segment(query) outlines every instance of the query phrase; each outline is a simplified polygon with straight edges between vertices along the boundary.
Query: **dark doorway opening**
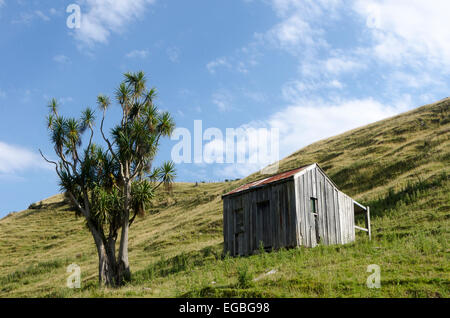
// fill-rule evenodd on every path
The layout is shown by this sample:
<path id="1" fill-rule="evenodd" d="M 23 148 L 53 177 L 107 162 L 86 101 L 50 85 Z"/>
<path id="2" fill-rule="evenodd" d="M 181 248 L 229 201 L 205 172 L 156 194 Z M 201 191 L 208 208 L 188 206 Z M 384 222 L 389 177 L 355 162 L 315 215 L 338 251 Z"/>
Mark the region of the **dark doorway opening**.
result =
<path id="1" fill-rule="evenodd" d="M 257 202 L 256 225 L 256 232 L 255 230 L 257 241 L 257 249 L 262 244 L 265 250 L 271 250 L 272 246 L 272 233 L 270 215 L 270 201 L 263 201 L 258 203 Z"/>
<path id="2" fill-rule="evenodd" d="M 320 244 L 320 239 L 321 241 L 319 230 L 319 223 L 318 206 L 318 202 L 317 198 L 312 197 L 310 198 L 311 206 L 311 213 L 313 214 L 314 226 L 315 232 L 316 244 Z"/>

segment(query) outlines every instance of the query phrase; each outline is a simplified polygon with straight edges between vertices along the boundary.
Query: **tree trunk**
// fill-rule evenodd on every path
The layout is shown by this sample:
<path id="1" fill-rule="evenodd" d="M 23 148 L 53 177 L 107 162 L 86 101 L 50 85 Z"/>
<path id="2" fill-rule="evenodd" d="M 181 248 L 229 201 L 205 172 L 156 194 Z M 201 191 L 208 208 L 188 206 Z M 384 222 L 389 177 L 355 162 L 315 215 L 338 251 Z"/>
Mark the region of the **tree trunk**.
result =
<path id="1" fill-rule="evenodd" d="M 109 240 L 106 245 L 103 240 L 101 235 L 92 223 L 88 222 L 88 225 L 95 242 L 97 250 L 99 261 L 99 286 L 116 287 L 118 284 L 117 269 L 117 265 L 115 257 L 115 240 Z"/>
<path id="2" fill-rule="evenodd" d="M 103 244 L 98 248 L 99 264 L 99 282 L 100 286 L 115 287 L 117 286 L 117 274 L 115 268 L 116 268 L 115 259 L 111 258 L 106 251 Z"/>
<path id="3" fill-rule="evenodd" d="M 127 181 L 125 185 L 125 197 L 123 211 L 123 216 L 121 233 L 121 237 L 119 249 L 117 269 L 118 272 L 119 284 L 122 284 L 131 280 L 131 274 L 129 266 L 128 254 L 129 224 L 129 214 L 131 198 L 131 182 L 127 177 Z"/>
<path id="4" fill-rule="evenodd" d="M 129 228 L 128 219 L 127 217 L 127 221 L 123 223 L 121 234 L 121 238 L 119 250 L 118 265 L 118 281 L 120 285 L 131 280 L 131 274 L 129 266 L 128 253 L 128 232 Z"/>

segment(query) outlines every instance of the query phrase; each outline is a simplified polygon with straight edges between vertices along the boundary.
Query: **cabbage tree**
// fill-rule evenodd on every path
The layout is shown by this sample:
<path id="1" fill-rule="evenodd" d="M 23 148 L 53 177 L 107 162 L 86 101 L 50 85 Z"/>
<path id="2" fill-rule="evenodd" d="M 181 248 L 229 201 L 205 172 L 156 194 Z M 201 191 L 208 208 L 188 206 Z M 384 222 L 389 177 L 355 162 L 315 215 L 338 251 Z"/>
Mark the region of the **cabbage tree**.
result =
<path id="1" fill-rule="evenodd" d="M 47 125 L 57 158 L 54 162 L 41 154 L 47 162 L 54 164 L 61 187 L 78 215 L 83 217 L 96 245 L 99 261 L 99 285 L 112 286 L 119 286 L 130 280 L 131 275 L 128 254 L 128 244 L 129 230 L 138 215 L 143 215 L 154 195 L 156 189 L 162 185 L 168 187 L 173 183 L 175 176 L 174 164 L 170 161 L 163 163 L 161 167 L 153 167 L 153 163 L 159 147 L 161 137 L 169 137 L 174 129 L 174 122 L 169 112 L 160 112 L 154 103 L 156 92 L 155 88 L 147 89 L 145 76 L 143 72 L 124 74 L 124 79 L 115 92 L 114 100 L 121 109 L 121 121 L 115 125 L 107 136 L 104 131 L 105 116 L 112 103 L 109 97 L 100 94 L 97 99 L 97 104 L 101 114 L 100 130 L 102 145 L 94 143 L 95 121 L 95 111 L 90 108 L 85 109 L 79 118 L 66 117 L 60 114 L 58 102 L 53 98 L 49 104 L 49 114 L 47 118 Z"/>

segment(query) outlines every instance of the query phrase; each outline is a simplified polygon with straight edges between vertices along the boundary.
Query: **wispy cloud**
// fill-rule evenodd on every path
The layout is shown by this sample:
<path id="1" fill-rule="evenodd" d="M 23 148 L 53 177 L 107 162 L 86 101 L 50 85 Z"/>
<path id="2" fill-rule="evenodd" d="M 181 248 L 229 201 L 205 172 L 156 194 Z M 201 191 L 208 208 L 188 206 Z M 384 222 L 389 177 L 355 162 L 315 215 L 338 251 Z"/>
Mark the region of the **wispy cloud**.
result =
<path id="1" fill-rule="evenodd" d="M 112 33 L 121 33 L 127 24 L 141 17 L 149 5 L 155 3 L 155 0 L 136 0 L 132 1 L 114 0 L 80 0 L 81 10 L 81 25 L 79 29 L 75 29 L 74 34 L 77 41 L 83 46 L 91 47 L 98 43 L 103 44 L 107 43 Z"/>
<path id="2" fill-rule="evenodd" d="M 302 80 L 304 81 L 296 80 L 292 80 L 285 83 L 282 88 L 282 95 L 284 99 L 289 102 L 295 102 L 301 99 L 306 94 L 311 94 L 320 89 L 335 90 L 339 90 L 343 89 L 345 85 L 338 80 L 313 80 Z"/>
<path id="3" fill-rule="evenodd" d="M 167 55 L 170 61 L 174 63 L 178 63 L 180 58 L 180 49 L 177 47 L 170 47 L 166 49 L 166 51 Z"/>
<path id="4" fill-rule="evenodd" d="M 323 22 L 327 21 L 320 18 L 326 14 L 329 20 L 334 20 L 339 16 L 338 11 L 342 3 L 341 0 L 318 0 L 314 1 L 284 0 L 273 0 L 269 2 L 281 21 L 260 37 L 266 40 L 273 45 L 277 46 L 293 54 L 307 54 L 320 48 L 329 46 L 324 37 Z"/>
<path id="5" fill-rule="evenodd" d="M 222 57 L 220 58 L 218 58 L 208 63 L 207 63 L 206 67 L 211 74 L 215 74 L 217 68 L 220 67 L 225 67 L 230 68 L 231 66 L 231 65 L 226 58 Z"/>
<path id="6" fill-rule="evenodd" d="M 126 57 L 131 59 L 136 58 L 144 59 L 148 57 L 149 53 L 150 52 L 146 49 L 142 50 L 134 50 L 126 54 Z"/>
<path id="7" fill-rule="evenodd" d="M 69 64 L 71 63 L 71 59 L 68 57 L 62 54 L 58 55 L 57 55 L 53 57 L 53 60 L 58 63 L 61 64 Z"/>
<path id="8" fill-rule="evenodd" d="M 19 16 L 12 19 L 12 23 L 15 24 L 30 24 L 33 20 L 38 19 L 42 21 L 46 22 L 50 21 L 50 17 L 42 11 L 40 10 L 34 10 L 36 11 L 22 12 L 19 15 Z M 0 7 L 2 6 L 0 2 Z"/>
<path id="9" fill-rule="evenodd" d="M 49 21 L 50 19 L 49 17 L 40 10 L 36 10 L 35 13 L 35 15 L 39 17 L 41 20 L 45 21 Z"/>
<path id="10" fill-rule="evenodd" d="M 212 103 L 217 106 L 218 110 L 222 112 L 229 110 L 232 108 L 232 103 L 233 99 L 231 94 L 229 91 L 225 90 L 221 90 L 216 92 L 212 95 Z"/>
<path id="11" fill-rule="evenodd" d="M 317 47 L 326 45 L 326 43 L 321 36 L 322 30 L 312 27 L 309 22 L 305 21 L 300 14 L 290 16 L 274 27 L 264 36 L 274 45 L 294 53 L 298 52 L 300 48 L 309 50 L 317 48 Z"/>
<path id="12" fill-rule="evenodd" d="M 28 149 L 18 146 L 5 143 L 0 141 L 0 175 L 12 175 L 23 172 L 29 169 L 50 169 L 49 165 L 45 163 L 41 157 L 37 153 L 33 152 Z"/>

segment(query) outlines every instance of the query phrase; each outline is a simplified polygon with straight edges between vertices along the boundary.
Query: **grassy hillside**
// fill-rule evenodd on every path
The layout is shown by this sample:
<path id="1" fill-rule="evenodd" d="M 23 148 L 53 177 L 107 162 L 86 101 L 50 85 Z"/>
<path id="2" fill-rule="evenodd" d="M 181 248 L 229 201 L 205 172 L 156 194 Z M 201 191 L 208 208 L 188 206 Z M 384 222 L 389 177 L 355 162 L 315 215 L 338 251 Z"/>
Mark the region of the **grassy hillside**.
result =
<path id="1" fill-rule="evenodd" d="M 450 223 L 450 100 L 448 99 L 312 144 L 280 161 L 281 170 L 286 170 L 317 161 L 342 190 L 361 202 L 371 206 L 373 239 L 370 243 L 363 233 L 358 233 L 356 242 L 345 246 L 321 246 L 313 249 L 301 248 L 260 254 L 244 258 L 230 258 L 222 255 L 222 217 L 221 194 L 241 184 L 262 177 L 256 173 L 243 180 L 225 183 L 202 184 L 177 183 L 171 195 L 161 193 L 147 216 L 136 221 L 132 228 L 130 238 L 130 261 L 133 273 L 133 281 L 123 288 L 111 290 L 97 288 L 97 256 L 93 242 L 81 218 L 76 219 L 59 195 L 37 203 L 31 209 L 10 215 L 0 221 L 0 297 L 179 297 L 220 296 L 285 297 L 449 297 L 450 281 L 449 250 L 448 246 Z M 82 272 L 82 288 L 78 290 L 65 288 L 66 268 L 71 262 L 80 265 Z M 381 289 L 368 289 L 365 283 L 369 274 L 365 271 L 370 263 L 381 266 Z M 269 270 L 274 270 L 274 274 L 264 276 Z"/>

